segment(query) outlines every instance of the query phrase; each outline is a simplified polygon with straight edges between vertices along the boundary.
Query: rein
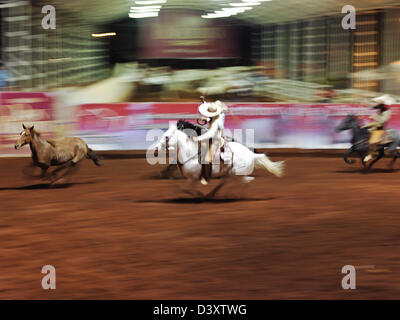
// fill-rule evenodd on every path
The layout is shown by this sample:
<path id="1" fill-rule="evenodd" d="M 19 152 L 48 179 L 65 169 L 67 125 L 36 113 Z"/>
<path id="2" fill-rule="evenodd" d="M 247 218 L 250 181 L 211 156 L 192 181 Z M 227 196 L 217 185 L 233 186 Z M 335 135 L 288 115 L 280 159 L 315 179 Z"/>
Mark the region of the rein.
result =
<path id="1" fill-rule="evenodd" d="M 367 142 L 369 139 L 370 138 L 366 138 L 362 139 L 359 141 L 353 144 L 353 146 L 356 146 L 363 143 Z"/>

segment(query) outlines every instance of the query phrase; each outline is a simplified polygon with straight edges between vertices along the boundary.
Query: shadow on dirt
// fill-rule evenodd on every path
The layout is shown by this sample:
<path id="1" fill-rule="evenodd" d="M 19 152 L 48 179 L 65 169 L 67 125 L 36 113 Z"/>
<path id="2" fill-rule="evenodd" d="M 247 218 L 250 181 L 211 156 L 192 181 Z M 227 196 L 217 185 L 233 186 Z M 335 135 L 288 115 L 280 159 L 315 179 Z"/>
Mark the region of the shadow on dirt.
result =
<path id="1" fill-rule="evenodd" d="M 361 169 L 357 169 L 351 170 L 352 169 L 346 170 L 337 170 L 333 172 L 338 173 L 358 174 L 365 174 L 384 173 L 395 173 L 400 171 L 400 169 L 381 168 L 373 168 L 367 171 L 363 170 L 365 169 L 359 168 Z"/>
<path id="2" fill-rule="evenodd" d="M 206 203 L 222 203 L 243 202 L 264 201 L 268 201 L 276 199 L 277 198 L 272 197 L 266 198 L 208 198 L 204 197 L 188 198 L 179 197 L 179 198 L 166 199 L 154 200 L 140 200 L 135 202 L 144 203 L 168 203 L 183 204 Z"/>
<path id="3" fill-rule="evenodd" d="M 99 181 L 90 181 L 92 182 L 87 182 L 67 183 L 62 183 L 53 185 L 53 186 L 48 183 L 37 184 L 25 186 L 17 187 L 0 187 L 0 191 L 19 190 L 29 190 L 54 189 L 63 189 L 78 185 L 85 185 L 94 184 L 98 182 Z"/>

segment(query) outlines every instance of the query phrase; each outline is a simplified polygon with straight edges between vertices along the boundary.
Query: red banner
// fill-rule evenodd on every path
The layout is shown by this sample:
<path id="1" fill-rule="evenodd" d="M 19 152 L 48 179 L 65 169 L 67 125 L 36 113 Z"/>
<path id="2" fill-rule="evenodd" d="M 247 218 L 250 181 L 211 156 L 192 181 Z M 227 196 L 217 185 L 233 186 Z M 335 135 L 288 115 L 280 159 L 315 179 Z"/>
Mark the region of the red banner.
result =
<path id="1" fill-rule="evenodd" d="M 367 116 L 372 115 L 375 111 L 360 105 L 340 104 L 278 104 L 256 103 L 228 103 L 229 110 L 226 114 L 225 131 L 232 135 L 240 128 L 243 133 L 247 130 L 253 130 L 255 147 L 320 148 L 346 148 L 352 136 L 349 131 L 337 133 L 334 129 L 346 115 L 351 114 L 360 116 L 362 124 L 368 121 Z M 138 103 L 130 104 L 83 105 L 78 108 L 77 119 L 77 134 L 81 136 L 96 149 L 145 149 L 153 142 L 145 140 L 150 129 L 166 129 L 171 121 L 175 122 L 179 119 L 185 119 L 194 123 L 197 116 L 198 103 Z M 392 105 L 393 116 L 389 123 L 389 127 L 400 130 L 400 105 Z"/>

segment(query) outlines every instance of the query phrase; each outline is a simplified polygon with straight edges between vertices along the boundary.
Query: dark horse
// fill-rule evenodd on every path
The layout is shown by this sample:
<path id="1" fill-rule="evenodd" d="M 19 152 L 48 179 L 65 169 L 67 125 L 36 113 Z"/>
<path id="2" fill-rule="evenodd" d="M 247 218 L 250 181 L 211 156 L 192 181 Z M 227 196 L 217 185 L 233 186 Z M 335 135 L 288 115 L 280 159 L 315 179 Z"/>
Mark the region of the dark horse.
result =
<path id="1" fill-rule="evenodd" d="M 383 145 L 378 145 L 377 149 L 378 155 L 374 159 L 368 166 L 364 159 L 367 155 L 369 150 L 369 140 L 370 134 L 369 130 L 365 128 L 361 128 L 355 116 L 353 115 L 348 115 L 335 129 L 337 132 L 347 130 L 352 130 L 353 138 L 352 136 L 351 142 L 352 146 L 345 152 L 344 157 L 344 161 L 349 164 L 353 164 L 355 162 L 352 160 L 347 159 L 352 153 L 357 153 L 361 160 L 361 162 L 365 169 L 368 170 L 378 161 L 384 156 L 385 149 L 386 147 L 393 158 L 390 164 L 391 167 L 400 155 L 397 149 L 400 143 L 400 137 L 397 131 L 390 129 L 386 131 L 390 134 L 390 142 Z"/>

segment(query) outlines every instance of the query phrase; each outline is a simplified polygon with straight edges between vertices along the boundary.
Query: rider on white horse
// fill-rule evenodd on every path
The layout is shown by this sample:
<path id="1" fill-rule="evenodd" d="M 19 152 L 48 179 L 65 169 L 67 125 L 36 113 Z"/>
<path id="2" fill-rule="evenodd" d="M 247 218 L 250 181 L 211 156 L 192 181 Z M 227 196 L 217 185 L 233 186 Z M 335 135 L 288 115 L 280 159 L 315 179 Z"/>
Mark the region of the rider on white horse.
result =
<path id="1" fill-rule="evenodd" d="M 224 124 L 225 117 L 224 113 L 227 109 L 227 106 L 219 101 L 212 103 L 207 103 L 202 99 L 203 103 L 198 108 L 200 114 L 207 118 L 208 125 L 208 129 L 206 133 L 198 137 L 193 138 L 194 141 L 198 141 L 206 145 L 206 154 L 204 160 L 202 158 L 202 166 L 201 183 L 204 185 L 208 184 L 208 181 L 211 175 L 213 159 L 216 151 L 224 145 L 224 140 L 223 136 Z"/>

